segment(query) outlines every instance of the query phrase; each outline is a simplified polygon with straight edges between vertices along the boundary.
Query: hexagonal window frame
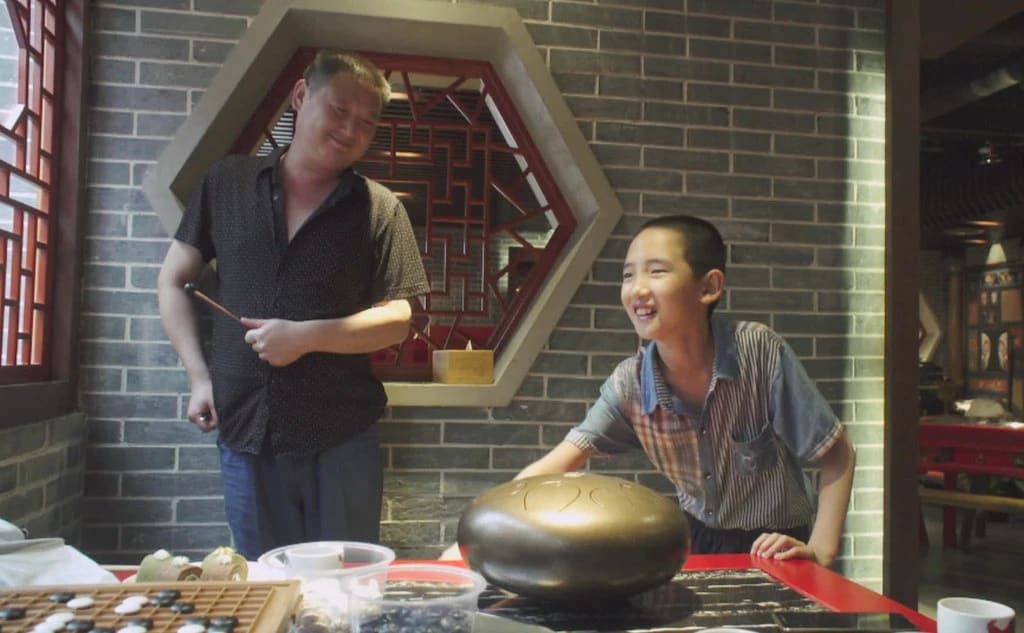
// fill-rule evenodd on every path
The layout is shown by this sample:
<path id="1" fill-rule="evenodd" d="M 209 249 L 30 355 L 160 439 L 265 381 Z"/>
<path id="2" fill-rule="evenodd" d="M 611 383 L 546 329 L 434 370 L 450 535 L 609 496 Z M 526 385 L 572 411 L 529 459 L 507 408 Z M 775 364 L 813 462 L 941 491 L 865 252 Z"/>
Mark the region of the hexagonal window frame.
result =
<path id="1" fill-rule="evenodd" d="M 495 363 L 493 384 L 486 385 L 386 382 L 389 405 L 507 406 L 622 214 L 622 208 L 517 12 L 507 8 L 472 5 L 453 5 L 430 1 L 390 0 L 384 8 L 375 0 L 270 0 L 258 14 L 148 176 L 143 188 L 169 235 L 175 231 L 189 195 L 212 163 L 228 153 L 274 82 L 300 47 L 335 48 L 372 52 L 386 41 L 388 53 L 486 61 L 494 68 L 576 220 L 576 226 L 549 275 Z"/>

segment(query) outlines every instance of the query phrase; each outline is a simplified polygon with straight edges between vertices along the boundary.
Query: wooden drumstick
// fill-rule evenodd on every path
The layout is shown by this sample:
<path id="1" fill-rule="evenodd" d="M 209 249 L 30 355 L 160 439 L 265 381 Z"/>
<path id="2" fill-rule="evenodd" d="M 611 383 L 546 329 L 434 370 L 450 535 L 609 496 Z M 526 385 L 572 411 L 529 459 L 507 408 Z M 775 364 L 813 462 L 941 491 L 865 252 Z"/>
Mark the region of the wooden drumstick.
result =
<path id="1" fill-rule="evenodd" d="M 232 319 L 241 323 L 241 319 L 236 315 L 223 306 L 200 291 L 196 287 L 192 282 L 184 283 L 184 289 L 186 293 L 199 299 L 218 311 Z"/>

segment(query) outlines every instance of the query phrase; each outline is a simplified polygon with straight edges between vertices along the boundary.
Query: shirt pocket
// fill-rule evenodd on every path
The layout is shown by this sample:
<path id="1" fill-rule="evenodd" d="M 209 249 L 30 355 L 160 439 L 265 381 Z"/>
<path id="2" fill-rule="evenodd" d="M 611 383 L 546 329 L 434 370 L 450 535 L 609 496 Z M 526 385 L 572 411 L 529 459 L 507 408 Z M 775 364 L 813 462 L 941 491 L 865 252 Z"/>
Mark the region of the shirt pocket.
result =
<path id="1" fill-rule="evenodd" d="M 748 438 L 734 434 L 732 438 L 734 467 L 737 472 L 746 476 L 753 476 L 769 470 L 777 465 L 779 459 L 777 445 L 773 427 L 769 424 L 764 424 L 757 435 L 752 438 Z"/>

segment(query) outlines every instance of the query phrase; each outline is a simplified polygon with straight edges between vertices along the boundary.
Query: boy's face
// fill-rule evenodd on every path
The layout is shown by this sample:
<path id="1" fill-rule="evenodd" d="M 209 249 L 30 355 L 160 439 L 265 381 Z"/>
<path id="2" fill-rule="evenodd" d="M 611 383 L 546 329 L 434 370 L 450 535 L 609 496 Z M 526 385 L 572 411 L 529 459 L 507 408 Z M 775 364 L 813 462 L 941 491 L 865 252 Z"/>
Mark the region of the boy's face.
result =
<path id="1" fill-rule="evenodd" d="M 705 287 L 702 279 L 695 278 L 692 268 L 684 259 L 683 239 L 672 229 L 655 227 L 643 230 L 632 240 L 624 263 L 621 299 L 638 335 L 645 340 L 667 340 L 691 333 L 695 327 L 707 322 L 707 309 Z"/>

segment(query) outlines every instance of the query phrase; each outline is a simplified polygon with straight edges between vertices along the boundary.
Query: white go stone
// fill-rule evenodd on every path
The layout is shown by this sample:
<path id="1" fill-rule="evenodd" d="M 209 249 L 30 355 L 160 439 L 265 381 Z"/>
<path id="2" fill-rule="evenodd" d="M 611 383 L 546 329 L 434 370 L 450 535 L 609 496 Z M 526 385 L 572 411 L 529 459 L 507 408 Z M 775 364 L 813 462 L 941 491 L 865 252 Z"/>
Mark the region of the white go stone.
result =
<path id="1" fill-rule="evenodd" d="M 129 625 L 118 629 L 117 633 L 147 633 L 147 629 L 143 626 L 135 625 Z"/>
<path id="2" fill-rule="evenodd" d="M 137 602 L 123 602 L 114 608 L 115 613 L 122 615 L 134 614 L 141 610 L 142 604 Z M 125 628 L 131 628 L 130 626 Z M 128 633 L 132 632 L 124 632 Z"/>
<path id="3" fill-rule="evenodd" d="M 206 629 L 203 625 L 199 624 L 185 624 L 177 629 L 177 633 L 203 633 Z"/>
<path id="4" fill-rule="evenodd" d="M 56 633 L 64 628 L 64 622 L 58 621 L 51 622 L 45 621 L 36 624 L 32 630 L 33 633 Z"/>
<path id="5" fill-rule="evenodd" d="M 67 607 L 74 609 L 81 609 L 93 606 L 95 602 L 93 598 L 89 596 L 82 596 L 74 598 L 67 602 Z"/>
<path id="6" fill-rule="evenodd" d="M 75 618 L 75 615 L 69 611 L 59 611 L 61 612 L 56 612 L 48 616 L 45 621 L 46 623 L 57 624 L 61 627 L 66 623 Z"/>
<path id="7" fill-rule="evenodd" d="M 147 604 L 150 600 L 148 596 L 139 594 L 136 594 L 125 597 L 122 601 L 121 605 L 122 604 L 128 605 L 133 604 L 140 606 Z"/>

